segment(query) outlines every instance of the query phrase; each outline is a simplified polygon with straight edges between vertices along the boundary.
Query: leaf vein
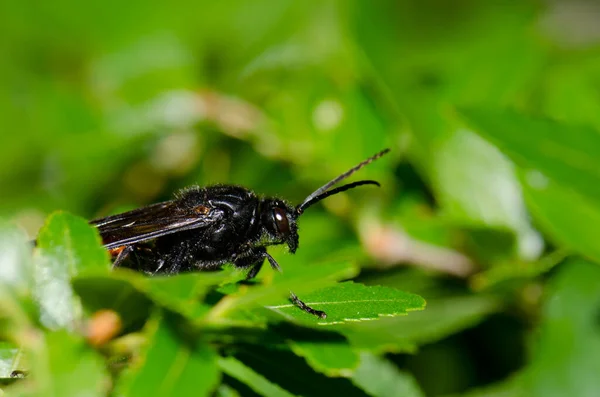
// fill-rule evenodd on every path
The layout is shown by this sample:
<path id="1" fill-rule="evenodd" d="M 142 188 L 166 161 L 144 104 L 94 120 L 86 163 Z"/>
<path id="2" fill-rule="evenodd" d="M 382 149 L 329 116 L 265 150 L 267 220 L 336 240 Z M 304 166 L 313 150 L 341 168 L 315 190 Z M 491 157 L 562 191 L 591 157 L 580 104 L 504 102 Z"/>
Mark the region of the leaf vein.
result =
<path id="1" fill-rule="evenodd" d="M 374 300 L 369 299 L 365 300 L 350 300 L 346 301 L 324 302 L 306 302 L 307 305 L 334 305 L 339 304 L 360 303 L 364 303 L 371 302 L 375 303 L 392 302 L 400 302 L 403 300 L 395 299 L 378 299 Z M 266 306 L 267 308 L 274 309 L 284 308 L 297 306 L 293 304 L 283 304 L 285 305 L 280 305 Z"/>

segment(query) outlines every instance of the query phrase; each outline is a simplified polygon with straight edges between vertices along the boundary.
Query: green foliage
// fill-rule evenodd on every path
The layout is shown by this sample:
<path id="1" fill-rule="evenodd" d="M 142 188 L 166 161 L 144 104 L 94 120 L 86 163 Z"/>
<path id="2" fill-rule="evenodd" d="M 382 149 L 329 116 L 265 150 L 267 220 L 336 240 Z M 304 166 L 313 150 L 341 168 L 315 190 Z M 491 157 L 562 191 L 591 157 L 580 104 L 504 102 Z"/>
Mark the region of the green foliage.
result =
<path id="1" fill-rule="evenodd" d="M 9 0 L 0 5 L 0 31 L 3 60 L 0 64 L 0 276 L 0 387 L 7 395 L 85 396 L 173 395 L 516 396 L 593 396 L 600 387 L 595 371 L 598 352 L 600 181 L 600 122 L 598 10 L 591 2 L 500 2 L 392 1 L 259 1 L 75 2 L 30 4 Z M 299 220 L 300 247 L 293 256 L 280 246 L 268 247 L 284 271 L 280 274 L 265 266 L 253 282 L 229 265 L 220 271 L 151 277 L 125 269 L 112 269 L 109 255 L 87 220 L 171 198 L 176 190 L 192 184 L 234 183 L 297 203 L 320 185 L 386 146 L 392 152 L 351 178 L 379 180 L 381 188 L 365 187 L 335 195 L 308 210 Z M 291 293 L 329 316 L 323 320 L 301 311 L 288 299 Z"/>
<path id="2" fill-rule="evenodd" d="M 8 339 L 22 344 L 31 367 L 19 362 L 19 345 L 7 343 L 2 350 L 3 375 L 7 379 L 14 369 L 32 371 L 32 383 L 25 387 L 34 388 L 35 393 L 49 393 L 53 395 L 74 395 L 92 386 L 95 395 L 105 395 L 111 388 L 107 370 L 113 371 L 114 392 L 118 395 L 210 395 L 221 381 L 221 370 L 239 380 L 246 381 L 252 389 L 266 383 L 273 393 L 287 393 L 226 353 L 238 343 L 262 343 L 268 338 L 304 358 L 312 368 L 329 376 L 351 376 L 359 363 L 357 352 L 340 335 L 332 341 L 330 333 L 312 332 L 310 340 L 297 340 L 280 326 L 281 321 L 317 326 L 316 317 L 307 317 L 294 305 L 277 305 L 278 300 L 288 295 L 291 288 L 300 292 L 316 290 L 308 299 L 318 299 L 332 315 L 331 323 L 374 320 L 380 316 L 394 316 L 423 308 L 426 302 L 418 296 L 386 287 L 371 287 L 347 282 L 323 289 L 320 287 L 356 274 L 356 267 L 346 262 L 322 263 L 318 267 L 304 266 L 263 281 L 263 285 L 243 286 L 238 285 L 240 273 L 227 269 L 221 272 L 184 274 L 173 277 L 149 277 L 127 270 L 109 271 L 110 266 L 95 229 L 82 219 L 65 213 L 56 213 L 51 215 L 39 234 L 32 267 L 34 286 L 23 294 L 32 296 L 39 313 L 25 322 L 31 340 L 9 332 Z M 108 326 L 94 321 L 94 316 L 107 308 L 117 314 L 122 328 L 115 331 L 125 341 L 123 346 L 97 352 L 93 347 L 98 342 L 91 336 Z M 128 344 L 127 336 L 141 334 L 143 343 Z M 223 295 L 215 304 L 210 304 L 213 294 Z M 77 382 L 67 382 L 63 377 L 77 376 Z M 238 334 L 245 332 L 254 336 L 246 339 Z M 126 363 L 126 369 L 118 369 L 117 362 Z"/>
<path id="3" fill-rule="evenodd" d="M 293 395 L 285 390 L 267 380 L 267 379 L 239 361 L 232 357 L 219 358 L 219 366 L 224 373 L 244 383 L 248 386 L 255 392 L 268 397 L 288 397 Z"/>
<path id="4" fill-rule="evenodd" d="M 410 397 L 421 397 L 423 394 L 415 383 L 414 379 L 409 375 L 398 371 L 396 367 L 385 359 L 380 358 L 368 353 L 361 353 L 360 364 L 353 377 L 353 382 L 358 385 L 366 391 L 372 396 L 379 397 L 399 395 Z"/>
<path id="5" fill-rule="evenodd" d="M 188 341 L 178 333 L 177 328 L 178 324 L 166 318 L 154 318 L 147 324 L 149 345 L 141 358 L 141 362 L 126 371 L 116 385 L 118 395 L 135 396 L 160 395 L 165 396 L 208 396 L 219 382 L 220 372 L 217 363 L 217 355 L 213 348 L 196 342 L 192 340 Z M 198 383 L 198 376 L 202 376 L 202 381 Z"/>
<path id="6" fill-rule="evenodd" d="M 37 341 L 44 344 L 37 349 L 32 349 L 30 372 L 41 375 L 36 377 L 35 393 L 57 396 L 62 395 L 76 395 L 82 393 L 98 396 L 105 395 L 109 388 L 110 380 L 103 359 L 99 353 L 91 348 L 79 336 L 71 335 L 63 330 L 45 333 L 41 341 Z"/>
<path id="7" fill-rule="evenodd" d="M 404 314 L 408 311 L 422 309 L 426 306 L 424 299 L 416 295 L 390 288 L 379 286 L 369 287 L 351 282 L 344 282 L 328 288 L 322 289 L 312 294 L 303 295 L 304 302 L 316 310 L 321 310 L 331 313 L 326 319 L 317 321 L 315 317 L 305 312 L 299 312 L 294 305 L 289 303 L 282 305 L 267 306 L 268 308 L 288 318 L 295 318 L 305 323 L 322 325 L 335 324 L 340 324 L 350 321 L 354 322 L 377 319 L 382 316 L 393 316 Z"/>
<path id="8" fill-rule="evenodd" d="M 108 254 L 100 245 L 99 235 L 91 229 L 85 220 L 63 213 L 53 213 L 40 231 L 37 241 L 37 247 L 33 277 L 35 281 L 32 291 L 34 298 L 38 304 L 41 312 L 40 317 L 41 322 L 50 329 L 75 327 L 76 323 L 81 320 L 78 300 L 73 291 L 70 284 L 71 278 L 83 271 L 104 270 L 108 267 Z"/>
<path id="9" fill-rule="evenodd" d="M 595 394 L 598 386 L 598 379 L 595 369 L 597 356 L 600 352 L 600 337 L 597 331 L 597 312 L 600 301 L 600 268 L 595 264 L 579 260 L 571 260 L 557 274 L 548 292 L 548 299 L 543 308 L 539 337 L 534 346 L 530 365 L 526 373 L 525 387 L 531 396 L 558 396 L 567 393 L 584 396 Z M 577 368 L 577 372 L 572 372 L 572 368 Z"/>
<path id="10" fill-rule="evenodd" d="M 490 112 L 479 110 L 477 111 L 464 111 L 465 116 L 479 133 L 492 141 L 522 168 L 526 170 L 536 171 L 559 184 L 568 187 L 585 196 L 596 200 L 600 198 L 600 174 L 596 166 L 595 150 L 600 148 L 600 137 L 594 129 L 578 126 L 565 125 L 545 119 L 529 117 L 515 112 Z"/>

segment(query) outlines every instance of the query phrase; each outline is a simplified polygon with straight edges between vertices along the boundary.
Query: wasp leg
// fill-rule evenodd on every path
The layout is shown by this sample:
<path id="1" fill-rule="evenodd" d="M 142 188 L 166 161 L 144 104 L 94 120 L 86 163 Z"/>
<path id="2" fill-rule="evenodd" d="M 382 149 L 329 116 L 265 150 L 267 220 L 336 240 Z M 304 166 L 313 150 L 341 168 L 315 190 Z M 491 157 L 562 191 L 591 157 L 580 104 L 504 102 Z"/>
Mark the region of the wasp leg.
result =
<path id="1" fill-rule="evenodd" d="M 252 267 L 246 276 L 246 280 L 252 280 L 258 273 L 262 267 L 262 266 L 264 259 L 261 259 L 261 261 L 253 265 Z"/>
<path id="2" fill-rule="evenodd" d="M 249 280 L 255 278 L 261 269 L 263 265 L 264 261 L 264 258 L 261 258 L 259 262 L 258 262 L 253 265 L 252 266 L 246 277 L 246 280 Z"/>
<path id="3" fill-rule="evenodd" d="M 189 263 L 186 259 L 187 250 L 184 249 L 173 252 L 173 255 L 159 260 L 157 268 L 153 272 L 154 274 L 161 273 L 166 274 L 173 275 L 188 271 L 191 269 Z M 169 266 L 165 268 L 165 264 Z"/>
<path id="4" fill-rule="evenodd" d="M 269 254 L 267 252 L 265 247 L 258 247 L 249 254 L 234 261 L 235 267 L 244 268 L 250 267 L 251 268 L 245 280 L 249 280 L 255 277 L 262 268 L 265 258 L 268 260 L 272 268 L 281 272 L 281 268 L 275 259 Z M 307 305 L 297 297 L 294 293 L 290 291 L 290 297 L 293 303 L 299 307 L 302 310 L 308 313 L 323 319 L 327 317 L 326 313 L 322 311 L 316 310 Z"/>
<path id="5" fill-rule="evenodd" d="M 324 320 L 327 316 L 327 314 L 323 311 L 316 310 L 307 305 L 297 297 L 294 293 L 290 291 L 290 298 L 294 304 L 298 306 L 300 309 L 308 313 L 316 316 Z"/>
<path id="6" fill-rule="evenodd" d="M 259 249 L 255 249 L 247 253 L 242 256 L 238 256 L 233 262 L 236 267 L 242 269 L 250 269 L 245 280 L 249 280 L 255 277 L 261 269 L 265 259 L 263 251 Z"/>
<path id="7" fill-rule="evenodd" d="M 113 269 L 120 266 L 123 261 L 134 251 L 134 246 L 132 245 L 128 245 L 123 248 L 118 254 L 112 265 Z"/>
<path id="8" fill-rule="evenodd" d="M 241 257 L 239 257 L 234 261 L 234 265 L 239 268 L 251 268 L 246 278 L 248 280 L 254 278 L 258 274 L 261 269 L 265 259 L 268 260 L 272 268 L 281 272 L 280 266 L 272 256 L 268 254 L 265 247 L 257 247 L 250 252 Z"/>
<path id="9" fill-rule="evenodd" d="M 276 261 L 271 255 L 266 252 L 266 249 L 262 248 L 264 249 L 264 256 L 266 257 L 270 264 L 273 269 L 278 271 L 281 272 L 283 272 L 282 271 L 279 265 Z"/>

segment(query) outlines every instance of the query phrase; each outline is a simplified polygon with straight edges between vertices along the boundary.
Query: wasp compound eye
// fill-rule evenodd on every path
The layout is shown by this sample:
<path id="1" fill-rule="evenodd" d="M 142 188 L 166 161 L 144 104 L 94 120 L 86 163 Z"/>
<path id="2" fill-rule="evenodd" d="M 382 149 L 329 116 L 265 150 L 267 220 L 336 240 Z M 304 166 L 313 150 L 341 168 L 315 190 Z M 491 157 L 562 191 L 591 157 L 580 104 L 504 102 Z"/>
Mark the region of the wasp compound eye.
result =
<path id="1" fill-rule="evenodd" d="M 277 231 L 282 235 L 288 235 L 290 231 L 289 223 L 284 209 L 277 207 L 273 208 L 273 217 Z"/>

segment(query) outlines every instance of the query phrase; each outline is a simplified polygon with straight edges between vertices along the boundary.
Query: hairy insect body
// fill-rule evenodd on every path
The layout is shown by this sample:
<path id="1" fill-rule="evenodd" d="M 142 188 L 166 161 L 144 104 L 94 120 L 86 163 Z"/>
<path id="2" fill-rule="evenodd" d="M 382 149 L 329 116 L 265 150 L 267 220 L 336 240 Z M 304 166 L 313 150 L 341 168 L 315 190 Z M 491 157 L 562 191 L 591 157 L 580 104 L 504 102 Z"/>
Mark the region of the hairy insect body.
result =
<path id="1" fill-rule="evenodd" d="M 298 220 L 307 208 L 332 195 L 363 185 L 380 185 L 374 180 L 361 180 L 332 189 L 336 184 L 387 153 L 386 149 L 365 160 L 314 191 L 299 205 L 293 206 L 278 198 L 257 196 L 254 192 L 241 186 L 227 185 L 218 185 L 206 187 L 193 187 L 180 191 L 173 200 L 151 205 L 127 212 L 91 221 L 99 231 L 106 249 L 115 257 L 113 267 L 125 266 L 151 274 L 173 274 L 190 271 L 218 269 L 225 263 L 231 263 L 238 268 L 248 269 L 247 278 L 251 279 L 257 275 L 266 259 L 273 269 L 280 270 L 278 263 L 267 251 L 267 246 L 285 244 L 291 253 L 295 253 L 299 245 Z M 311 308 L 291 293 L 291 299 L 303 310 L 320 317 L 325 317 L 325 313 Z"/>
<path id="2" fill-rule="evenodd" d="M 268 219 L 268 215 L 260 216 L 262 200 L 251 191 L 242 187 L 229 185 L 217 185 L 202 188 L 194 187 L 186 189 L 177 194 L 176 198 L 181 213 L 188 213 L 192 211 L 201 212 L 207 219 L 207 226 L 201 229 L 193 229 L 158 237 L 154 241 L 150 250 L 142 246 L 134 252 L 133 259 L 123 264 L 151 274 L 164 273 L 171 274 L 190 271 L 218 269 L 226 263 L 231 263 L 240 268 L 256 268 L 256 274 L 265 259 L 265 247 L 274 243 L 278 239 L 262 222 L 263 218 Z"/>

